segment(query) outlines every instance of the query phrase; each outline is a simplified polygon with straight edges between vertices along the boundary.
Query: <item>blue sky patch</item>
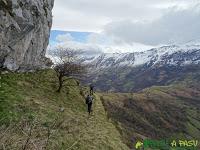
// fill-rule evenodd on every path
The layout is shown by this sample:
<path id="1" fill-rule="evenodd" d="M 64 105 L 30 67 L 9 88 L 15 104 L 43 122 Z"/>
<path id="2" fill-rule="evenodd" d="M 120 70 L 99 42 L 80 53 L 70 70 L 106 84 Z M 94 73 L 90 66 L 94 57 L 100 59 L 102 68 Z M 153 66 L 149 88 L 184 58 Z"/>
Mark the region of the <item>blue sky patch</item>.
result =
<path id="1" fill-rule="evenodd" d="M 50 39 L 50 45 L 53 45 L 57 43 L 56 37 L 59 35 L 64 35 L 68 33 L 73 37 L 74 41 L 82 43 L 85 43 L 87 41 L 87 37 L 92 33 L 90 32 L 85 32 L 69 31 L 65 31 L 55 30 L 51 30 Z"/>

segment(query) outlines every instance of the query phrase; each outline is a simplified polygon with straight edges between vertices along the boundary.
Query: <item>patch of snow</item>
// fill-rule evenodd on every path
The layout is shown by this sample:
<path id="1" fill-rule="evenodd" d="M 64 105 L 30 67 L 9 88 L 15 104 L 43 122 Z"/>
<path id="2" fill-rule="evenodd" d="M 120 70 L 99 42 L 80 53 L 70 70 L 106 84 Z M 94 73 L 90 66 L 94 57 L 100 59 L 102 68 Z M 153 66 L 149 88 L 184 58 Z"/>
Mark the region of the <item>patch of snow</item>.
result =
<path id="1" fill-rule="evenodd" d="M 177 54 L 189 53 L 195 50 L 195 51 L 198 50 L 200 51 L 200 45 L 190 45 L 186 44 L 184 45 L 179 45 L 163 46 L 159 48 L 156 48 L 148 50 L 143 52 L 127 53 L 106 53 L 96 56 L 92 58 L 88 59 L 85 60 L 86 63 L 90 63 L 96 66 L 96 69 L 101 68 L 115 67 L 124 66 L 130 66 L 132 67 L 140 65 L 153 63 L 153 65 L 158 63 L 161 64 L 166 63 L 170 65 L 176 65 L 179 63 L 177 59 L 179 59 L 178 55 L 177 57 L 174 61 L 174 58 L 168 58 L 168 56 L 178 53 Z M 184 62 L 180 62 L 185 65 L 193 63 L 199 63 L 200 61 L 200 60 L 196 60 L 195 62 L 189 57 L 189 58 L 184 60 Z M 170 60 L 165 60 L 168 59 Z"/>

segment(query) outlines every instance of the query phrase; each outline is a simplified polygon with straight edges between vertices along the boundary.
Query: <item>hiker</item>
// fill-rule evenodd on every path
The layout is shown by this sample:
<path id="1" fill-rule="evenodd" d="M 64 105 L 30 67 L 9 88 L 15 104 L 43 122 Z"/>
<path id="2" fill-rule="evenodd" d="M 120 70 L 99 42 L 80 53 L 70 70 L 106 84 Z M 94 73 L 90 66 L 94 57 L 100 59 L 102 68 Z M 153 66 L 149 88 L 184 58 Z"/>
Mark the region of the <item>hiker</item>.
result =
<path id="1" fill-rule="evenodd" d="M 93 97 L 91 95 L 87 95 L 86 99 L 86 103 L 88 106 L 88 110 L 89 116 L 92 110 Z"/>
<path id="2" fill-rule="evenodd" d="M 80 86 L 80 83 L 77 79 L 76 82 L 77 86 Z"/>
<path id="3" fill-rule="evenodd" d="M 94 85 L 92 84 L 90 84 L 90 95 L 93 95 L 94 91 Z"/>

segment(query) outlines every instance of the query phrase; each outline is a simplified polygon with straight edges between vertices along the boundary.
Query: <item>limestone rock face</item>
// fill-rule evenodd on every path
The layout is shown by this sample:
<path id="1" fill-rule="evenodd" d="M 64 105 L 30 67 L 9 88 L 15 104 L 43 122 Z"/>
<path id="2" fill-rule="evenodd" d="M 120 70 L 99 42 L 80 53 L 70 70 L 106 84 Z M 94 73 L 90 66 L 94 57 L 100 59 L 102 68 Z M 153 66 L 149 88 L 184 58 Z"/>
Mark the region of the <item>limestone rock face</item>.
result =
<path id="1" fill-rule="evenodd" d="M 45 55 L 47 46 L 49 41 L 50 31 L 52 24 L 52 11 L 54 0 L 0 0 L 0 68 L 5 68 L 14 71 L 26 71 L 33 70 L 46 67 L 46 63 L 50 61 L 45 57 Z"/>

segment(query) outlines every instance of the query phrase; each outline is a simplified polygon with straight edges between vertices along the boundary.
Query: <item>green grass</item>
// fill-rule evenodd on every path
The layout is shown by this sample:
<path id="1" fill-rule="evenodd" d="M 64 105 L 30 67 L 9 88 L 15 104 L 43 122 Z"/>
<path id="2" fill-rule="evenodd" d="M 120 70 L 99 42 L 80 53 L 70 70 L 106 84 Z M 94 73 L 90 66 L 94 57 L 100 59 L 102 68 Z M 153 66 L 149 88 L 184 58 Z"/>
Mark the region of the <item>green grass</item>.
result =
<path id="1" fill-rule="evenodd" d="M 4 148 L 9 149 L 22 149 L 26 142 L 31 127 L 32 127 L 29 144 L 28 144 L 27 149 L 41 149 L 64 150 L 68 149 L 73 150 L 116 150 L 125 150 L 129 148 L 121 141 L 121 136 L 113 124 L 108 120 L 103 106 L 97 94 L 96 97 L 94 106 L 94 111 L 91 117 L 87 115 L 84 97 L 80 93 L 85 93 L 85 88 L 76 86 L 64 87 L 61 93 L 56 93 L 57 85 L 57 79 L 54 70 L 45 70 L 32 73 L 10 73 L 1 75 L 0 100 L 0 149 Z M 75 83 L 72 79 L 68 84 L 75 85 Z M 47 145 L 48 134 L 50 130 L 50 137 Z M 60 112 L 60 108 L 64 108 L 64 112 Z"/>

